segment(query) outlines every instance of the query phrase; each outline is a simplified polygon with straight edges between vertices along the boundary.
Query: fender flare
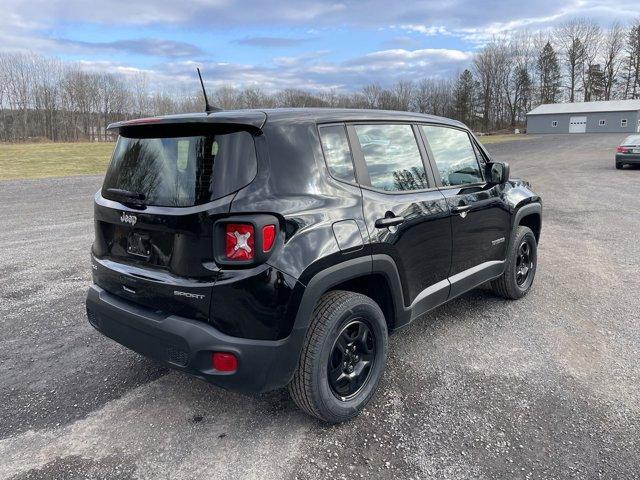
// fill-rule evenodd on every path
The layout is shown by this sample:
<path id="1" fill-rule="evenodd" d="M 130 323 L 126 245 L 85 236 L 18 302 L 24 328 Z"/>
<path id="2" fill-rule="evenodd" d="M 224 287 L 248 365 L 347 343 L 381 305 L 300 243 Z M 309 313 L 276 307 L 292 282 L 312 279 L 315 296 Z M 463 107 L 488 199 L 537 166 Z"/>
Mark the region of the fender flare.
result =
<path id="1" fill-rule="evenodd" d="M 396 322 L 403 319 L 406 311 L 403 301 L 403 292 L 400 277 L 394 261 L 390 256 L 382 254 L 367 255 L 347 260 L 333 265 L 317 273 L 309 280 L 302 296 L 294 322 L 294 330 L 302 329 L 306 330 L 310 323 L 314 307 L 323 294 L 338 284 L 363 276 L 374 274 L 379 274 L 384 276 L 390 286 Z"/>
<path id="2" fill-rule="evenodd" d="M 539 214 L 542 223 L 542 207 L 541 203 L 533 202 L 522 206 L 516 210 L 512 227 L 511 236 L 509 240 L 509 247 L 511 246 L 511 242 L 514 237 L 516 230 L 519 225 L 521 220 L 525 217 L 532 214 Z"/>

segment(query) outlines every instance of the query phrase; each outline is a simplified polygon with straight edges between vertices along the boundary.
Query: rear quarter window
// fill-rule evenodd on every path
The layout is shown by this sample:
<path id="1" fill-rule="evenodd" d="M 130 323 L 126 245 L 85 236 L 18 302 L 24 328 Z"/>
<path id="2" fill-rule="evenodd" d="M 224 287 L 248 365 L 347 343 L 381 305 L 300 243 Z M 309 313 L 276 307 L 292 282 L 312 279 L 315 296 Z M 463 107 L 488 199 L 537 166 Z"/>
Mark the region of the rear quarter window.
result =
<path id="1" fill-rule="evenodd" d="M 355 182 L 355 178 L 354 169 L 351 151 L 345 127 L 342 125 L 331 125 L 329 126 L 323 126 L 319 127 L 320 138 L 325 159 L 329 170 L 332 175 L 337 178 L 349 182 Z"/>

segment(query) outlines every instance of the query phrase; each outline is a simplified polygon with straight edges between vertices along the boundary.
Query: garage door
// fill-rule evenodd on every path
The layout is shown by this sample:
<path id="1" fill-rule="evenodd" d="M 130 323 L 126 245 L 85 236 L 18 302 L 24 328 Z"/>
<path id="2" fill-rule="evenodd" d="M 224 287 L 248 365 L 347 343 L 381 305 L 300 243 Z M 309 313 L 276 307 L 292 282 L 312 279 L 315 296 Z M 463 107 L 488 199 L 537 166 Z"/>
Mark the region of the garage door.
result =
<path id="1" fill-rule="evenodd" d="M 574 117 L 570 117 L 569 133 L 585 133 L 586 129 L 587 117 L 585 116 L 576 116 Z"/>

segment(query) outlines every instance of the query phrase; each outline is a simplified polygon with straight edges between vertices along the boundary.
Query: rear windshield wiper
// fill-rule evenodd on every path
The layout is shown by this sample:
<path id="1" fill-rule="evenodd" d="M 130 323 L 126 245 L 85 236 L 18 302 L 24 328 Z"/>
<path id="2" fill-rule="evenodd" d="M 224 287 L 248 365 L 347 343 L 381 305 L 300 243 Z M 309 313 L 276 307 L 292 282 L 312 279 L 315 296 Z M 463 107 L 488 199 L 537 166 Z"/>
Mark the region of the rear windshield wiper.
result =
<path id="1" fill-rule="evenodd" d="M 122 189 L 114 188 L 107 188 L 106 192 L 122 197 L 128 198 L 130 199 L 143 201 L 146 197 L 144 194 L 131 191 Z"/>

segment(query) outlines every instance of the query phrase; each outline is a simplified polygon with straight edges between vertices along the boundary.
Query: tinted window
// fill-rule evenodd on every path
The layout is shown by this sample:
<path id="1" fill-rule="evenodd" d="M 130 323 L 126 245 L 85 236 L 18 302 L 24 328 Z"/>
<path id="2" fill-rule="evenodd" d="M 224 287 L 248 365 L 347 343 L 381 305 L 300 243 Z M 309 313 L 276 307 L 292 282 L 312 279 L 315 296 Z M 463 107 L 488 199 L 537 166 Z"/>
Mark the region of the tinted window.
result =
<path id="1" fill-rule="evenodd" d="M 640 143 L 640 135 L 631 135 L 626 138 L 622 143 L 622 145 L 639 145 Z"/>
<path id="2" fill-rule="evenodd" d="M 355 129 L 360 143 L 373 187 L 389 191 L 404 191 L 428 188 L 426 173 L 411 125 L 356 125 Z"/>
<path id="3" fill-rule="evenodd" d="M 197 135 L 193 136 L 163 136 L 141 135 L 140 138 L 121 135 L 118 139 L 111 162 L 105 177 L 102 192 L 104 197 L 122 201 L 121 195 L 108 189 L 123 190 L 144 196 L 142 203 L 150 205 L 178 207 L 198 205 L 226 195 L 248 184 L 256 174 L 257 163 L 253 138 L 250 133 L 243 131 L 230 133 Z"/>
<path id="4" fill-rule="evenodd" d="M 443 186 L 457 185 L 482 182 L 483 179 L 474 149 L 470 141 L 468 134 L 464 131 L 451 128 L 435 126 L 421 126 L 426 137 L 434 157 Z"/>
<path id="5" fill-rule="evenodd" d="M 349 181 L 355 181 L 354 170 L 350 148 L 346 132 L 344 126 L 327 126 L 320 128 L 320 136 L 327 165 L 332 175 L 337 178 Z"/>

